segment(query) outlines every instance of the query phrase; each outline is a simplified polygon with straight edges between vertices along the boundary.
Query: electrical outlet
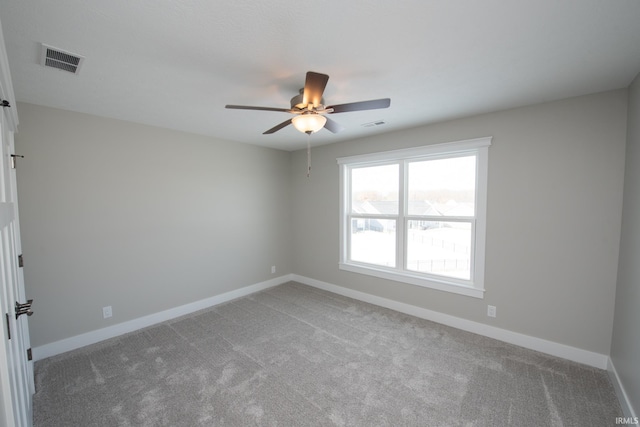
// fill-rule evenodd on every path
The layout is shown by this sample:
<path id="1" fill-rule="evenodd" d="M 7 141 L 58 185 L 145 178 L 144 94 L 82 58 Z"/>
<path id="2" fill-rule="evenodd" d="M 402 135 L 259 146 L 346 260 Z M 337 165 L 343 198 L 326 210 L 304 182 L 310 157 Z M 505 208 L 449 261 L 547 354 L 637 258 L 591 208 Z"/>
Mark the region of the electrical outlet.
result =
<path id="1" fill-rule="evenodd" d="M 490 317 L 496 317 L 496 306 L 488 305 L 487 308 L 487 315 Z"/>
<path id="2" fill-rule="evenodd" d="M 112 307 L 110 306 L 105 306 L 107 307 L 103 307 L 103 317 L 104 319 L 111 318 L 112 316 Z"/>
<path id="3" fill-rule="evenodd" d="M 271 273 L 274 274 L 276 273 L 276 266 L 272 266 L 271 269 Z"/>

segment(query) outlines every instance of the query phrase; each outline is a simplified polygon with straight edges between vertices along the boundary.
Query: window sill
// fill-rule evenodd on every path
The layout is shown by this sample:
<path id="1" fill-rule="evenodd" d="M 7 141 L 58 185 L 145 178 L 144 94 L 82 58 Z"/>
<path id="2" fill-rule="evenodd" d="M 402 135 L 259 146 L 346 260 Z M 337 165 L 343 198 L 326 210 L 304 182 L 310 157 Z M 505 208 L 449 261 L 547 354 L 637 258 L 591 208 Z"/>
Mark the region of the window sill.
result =
<path id="1" fill-rule="evenodd" d="M 343 263 L 339 263 L 339 269 L 355 273 L 363 274 L 376 277 L 405 283 L 438 290 L 482 299 L 484 296 L 484 290 L 461 284 L 449 282 L 445 279 L 439 280 L 428 278 L 404 272 L 402 273 L 394 271 L 386 270 L 368 266 L 366 267 L 353 264 Z"/>

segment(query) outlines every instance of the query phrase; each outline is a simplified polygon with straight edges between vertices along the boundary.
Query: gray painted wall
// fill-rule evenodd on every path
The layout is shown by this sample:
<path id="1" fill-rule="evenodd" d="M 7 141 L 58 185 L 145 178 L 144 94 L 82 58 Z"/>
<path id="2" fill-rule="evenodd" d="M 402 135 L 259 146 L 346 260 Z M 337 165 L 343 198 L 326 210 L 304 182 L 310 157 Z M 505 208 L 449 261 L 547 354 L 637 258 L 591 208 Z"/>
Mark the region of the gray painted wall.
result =
<path id="1" fill-rule="evenodd" d="M 38 346 L 213 296 L 291 272 L 290 218 L 291 214 L 290 179 L 290 153 L 114 120 L 27 104 L 18 104 L 20 126 L 15 138 L 18 153 L 25 156 L 18 167 L 18 186 L 27 296 L 34 299 L 34 316 L 29 318 L 32 346 Z M 103 321 L 102 306 L 113 306 L 113 318 Z M 278 274 L 271 274 L 271 265 L 277 266 Z"/>
<path id="2" fill-rule="evenodd" d="M 615 309 L 615 314 L 611 352 L 611 358 L 630 402 L 637 414 L 640 409 L 640 243 L 640 84 L 640 73 L 630 88 L 627 127 L 626 165 L 625 169 L 624 202 L 622 214 L 622 227 Z"/>
<path id="3" fill-rule="evenodd" d="M 312 177 L 305 177 L 306 151 L 294 152 L 292 162 L 293 210 L 293 267 L 297 274 L 355 290 L 602 354 L 608 354 L 611 345 L 621 217 L 626 123 L 627 91 L 620 90 L 478 116 L 316 148 L 312 150 Z M 474 138 L 494 136 L 489 157 L 488 209 L 485 299 L 478 299 L 338 270 L 339 250 L 338 212 L 339 190 L 337 157 Z M 497 307 L 497 318 L 487 318 L 487 303 Z"/>
<path id="4" fill-rule="evenodd" d="M 38 346 L 270 279 L 270 265 L 278 265 L 278 276 L 290 272 L 371 294 L 607 355 L 611 346 L 622 205 L 627 106 L 627 90 L 620 90 L 457 120 L 313 149 L 311 179 L 306 178 L 306 151 L 288 153 L 27 104 L 18 104 L 21 123 L 16 139 L 19 152 L 27 157 L 20 164 L 18 176 L 27 294 L 35 300 L 36 315 L 31 318 L 32 345 Z M 494 136 L 490 151 L 485 299 L 481 300 L 338 270 L 338 174 L 337 157 L 479 137 Z M 103 321 L 101 307 L 112 304 L 115 317 Z M 496 319 L 486 317 L 486 304 L 498 306 Z"/>

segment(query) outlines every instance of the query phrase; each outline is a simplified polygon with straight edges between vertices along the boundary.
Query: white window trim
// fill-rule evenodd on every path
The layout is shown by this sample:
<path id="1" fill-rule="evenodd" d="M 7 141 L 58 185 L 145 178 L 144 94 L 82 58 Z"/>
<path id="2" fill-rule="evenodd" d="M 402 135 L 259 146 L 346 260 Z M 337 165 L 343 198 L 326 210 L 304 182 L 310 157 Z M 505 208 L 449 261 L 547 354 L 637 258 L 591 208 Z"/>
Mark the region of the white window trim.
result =
<path id="1" fill-rule="evenodd" d="M 491 144 L 492 137 L 479 138 L 412 148 L 337 158 L 340 169 L 340 218 L 339 225 L 340 238 L 339 269 L 377 277 L 483 299 L 484 292 L 486 225 L 488 158 L 488 149 Z M 467 153 L 477 155 L 476 184 L 476 205 L 474 255 L 470 281 L 440 276 L 426 275 L 406 270 L 402 267 L 392 269 L 348 260 L 348 246 L 349 232 L 347 224 L 350 191 L 349 178 L 347 172 L 350 167 L 359 166 L 372 166 L 378 164 L 444 155 L 446 156 Z M 404 237 L 397 239 L 405 247 Z M 407 248 L 396 248 L 404 254 Z"/>

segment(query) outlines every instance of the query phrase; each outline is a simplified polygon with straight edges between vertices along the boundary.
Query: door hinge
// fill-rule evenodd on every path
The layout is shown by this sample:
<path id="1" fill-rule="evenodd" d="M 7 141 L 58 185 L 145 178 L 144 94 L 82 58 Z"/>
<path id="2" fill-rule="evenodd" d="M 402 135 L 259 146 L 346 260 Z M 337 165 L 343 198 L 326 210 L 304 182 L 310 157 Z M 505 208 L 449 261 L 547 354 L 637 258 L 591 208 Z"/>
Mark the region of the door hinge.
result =
<path id="1" fill-rule="evenodd" d="M 9 341 L 11 338 L 11 334 L 10 323 L 9 314 L 7 313 L 4 315 L 6 316 L 7 334 Z"/>
<path id="2" fill-rule="evenodd" d="M 18 255 L 18 266 L 20 267 L 24 267 L 24 261 L 23 254 L 19 254 L 21 255 Z"/>
<path id="3" fill-rule="evenodd" d="M 25 351 L 27 352 L 27 357 L 28 361 L 32 361 L 33 357 L 32 356 L 32 350 L 33 349 L 29 348 Z"/>
<path id="4" fill-rule="evenodd" d="M 0 104 L 0 106 L 5 107 L 11 107 L 11 106 L 8 100 L 2 100 Z"/>
<path id="5" fill-rule="evenodd" d="M 12 169 L 16 169 L 16 158 L 24 158 L 24 156 L 20 155 L 12 154 L 10 155 L 11 159 L 11 167 Z"/>

